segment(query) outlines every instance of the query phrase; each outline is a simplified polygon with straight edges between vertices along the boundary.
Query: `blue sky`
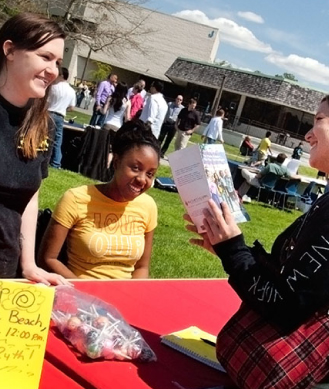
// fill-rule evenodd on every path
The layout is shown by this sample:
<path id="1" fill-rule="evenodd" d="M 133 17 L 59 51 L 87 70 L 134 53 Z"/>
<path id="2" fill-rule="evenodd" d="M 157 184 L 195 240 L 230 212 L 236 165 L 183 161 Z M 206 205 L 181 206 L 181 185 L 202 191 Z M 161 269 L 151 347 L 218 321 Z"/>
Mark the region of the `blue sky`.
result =
<path id="1" fill-rule="evenodd" d="M 143 5 L 148 8 L 219 28 L 220 32 L 220 42 L 216 61 L 226 60 L 234 67 L 245 70 L 253 71 L 257 70 L 269 75 L 288 73 L 293 74 L 301 84 L 322 90 L 329 93 L 329 0 L 230 0 L 149 0 Z"/>

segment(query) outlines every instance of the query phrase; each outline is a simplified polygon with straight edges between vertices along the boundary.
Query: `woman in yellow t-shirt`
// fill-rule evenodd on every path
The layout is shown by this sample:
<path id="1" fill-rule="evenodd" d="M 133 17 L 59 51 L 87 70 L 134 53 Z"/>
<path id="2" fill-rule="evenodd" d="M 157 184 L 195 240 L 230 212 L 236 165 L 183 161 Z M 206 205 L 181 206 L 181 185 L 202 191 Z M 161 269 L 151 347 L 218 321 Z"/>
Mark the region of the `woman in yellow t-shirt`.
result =
<path id="1" fill-rule="evenodd" d="M 113 174 L 112 179 L 107 183 L 84 186 L 68 190 L 56 206 L 41 245 L 40 254 L 40 259 L 49 269 L 67 278 L 95 278 L 99 279 L 114 278 L 147 278 L 149 274 L 149 266 L 151 255 L 154 230 L 157 224 L 157 208 L 153 199 L 145 193 L 151 186 L 159 164 L 160 150 L 157 140 L 152 133 L 141 121 L 125 123 L 118 131 L 114 139 L 112 148 L 113 156 L 111 167 Z M 62 263 L 58 258 L 65 241 L 67 245 L 67 264 Z"/>

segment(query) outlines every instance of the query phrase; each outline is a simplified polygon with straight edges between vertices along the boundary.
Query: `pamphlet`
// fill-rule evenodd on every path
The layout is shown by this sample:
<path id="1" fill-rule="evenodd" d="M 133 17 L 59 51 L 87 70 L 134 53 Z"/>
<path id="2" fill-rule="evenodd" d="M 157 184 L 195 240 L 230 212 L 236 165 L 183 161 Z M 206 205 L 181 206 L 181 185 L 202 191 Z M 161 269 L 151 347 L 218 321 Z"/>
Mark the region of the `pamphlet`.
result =
<path id="1" fill-rule="evenodd" d="M 175 183 L 181 198 L 193 222 L 196 226 L 199 232 L 204 232 L 203 220 L 204 218 L 203 209 L 209 208 L 208 201 L 211 197 L 216 202 L 219 207 L 222 201 L 226 202 L 237 223 L 244 222 L 250 219 L 241 205 L 238 196 L 235 190 L 223 145 L 219 144 L 197 144 L 186 148 L 173 152 L 168 157 Z"/>

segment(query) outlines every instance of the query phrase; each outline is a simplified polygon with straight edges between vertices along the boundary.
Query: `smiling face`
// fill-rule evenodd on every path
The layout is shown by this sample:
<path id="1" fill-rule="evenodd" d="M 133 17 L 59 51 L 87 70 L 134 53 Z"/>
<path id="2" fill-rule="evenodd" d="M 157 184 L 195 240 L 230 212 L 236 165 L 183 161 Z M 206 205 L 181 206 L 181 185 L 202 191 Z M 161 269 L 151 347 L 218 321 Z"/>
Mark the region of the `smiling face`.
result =
<path id="1" fill-rule="evenodd" d="M 130 201 L 134 199 L 151 187 L 159 163 L 157 154 L 153 148 L 149 146 L 136 146 L 125 153 L 121 158 L 116 155 L 113 156 L 114 176 L 110 184 L 110 190 L 109 194 L 112 199 L 119 202 L 123 202 Z"/>
<path id="2" fill-rule="evenodd" d="M 0 91 L 3 96 L 11 103 L 18 106 L 24 106 L 30 98 L 44 98 L 47 87 L 58 77 L 58 67 L 62 61 L 64 46 L 64 39 L 58 38 L 50 41 L 34 51 L 20 50 L 16 50 L 11 41 L 6 41 L 3 46 L 4 53 L 6 54 L 7 66 L 7 71 L 5 75 L 5 83 Z"/>
<path id="3" fill-rule="evenodd" d="M 321 171 L 329 173 L 329 160 L 328 156 L 329 148 L 329 105 L 327 101 L 323 101 L 320 105 L 314 119 L 314 123 L 313 127 L 305 136 L 306 141 L 310 144 L 310 155 L 309 162 L 311 166 Z"/>

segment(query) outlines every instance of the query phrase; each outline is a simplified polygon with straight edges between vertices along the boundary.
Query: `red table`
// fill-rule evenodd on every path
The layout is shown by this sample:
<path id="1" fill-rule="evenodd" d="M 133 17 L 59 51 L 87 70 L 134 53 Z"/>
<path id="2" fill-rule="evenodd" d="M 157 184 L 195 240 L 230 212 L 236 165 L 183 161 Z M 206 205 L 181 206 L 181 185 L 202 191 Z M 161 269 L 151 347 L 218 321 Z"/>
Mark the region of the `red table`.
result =
<path id="1" fill-rule="evenodd" d="M 39 389 L 60 389 L 58 388 L 67 389 L 83 389 L 83 387 L 55 367 L 46 360 L 44 362 L 40 382 Z"/>
<path id="2" fill-rule="evenodd" d="M 138 329 L 157 356 L 157 362 L 146 363 L 113 361 L 93 361 L 79 358 L 62 339 L 50 330 L 46 351 L 46 360 L 52 364 L 83 387 L 89 389 L 121 388 L 138 389 L 175 389 L 174 381 L 189 389 L 202 388 L 223 384 L 230 382 L 226 375 L 186 356 L 160 343 L 160 335 L 172 332 L 193 325 L 197 326 L 211 333 L 216 334 L 237 309 L 240 301 L 236 294 L 229 286 L 226 280 L 189 280 L 155 280 L 99 281 L 75 282 L 76 288 L 101 298 L 115 306 L 129 323 Z"/>

